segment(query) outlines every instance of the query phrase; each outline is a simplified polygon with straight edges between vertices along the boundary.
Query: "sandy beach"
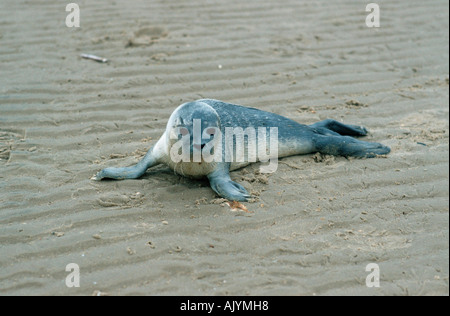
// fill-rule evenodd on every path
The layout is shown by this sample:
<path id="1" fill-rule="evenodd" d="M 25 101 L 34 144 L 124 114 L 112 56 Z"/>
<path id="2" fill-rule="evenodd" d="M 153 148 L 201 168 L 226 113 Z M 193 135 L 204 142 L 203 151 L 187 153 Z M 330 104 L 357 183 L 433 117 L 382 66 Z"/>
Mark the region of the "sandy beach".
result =
<path id="1" fill-rule="evenodd" d="M 217 0 L 175 1 L 152 0 L 108 1 L 79 0 L 81 28 L 66 27 L 66 2 L 52 0 L 23 1 L 1 0 L 0 5 L 0 295 L 449 295 L 449 1 L 380 1 L 380 28 L 366 27 L 366 2 L 351 0 L 327 1 L 221 1 Z M 352 159 L 315 154 L 280 159 L 277 173 L 261 176 L 258 163 L 232 173 L 232 179 L 245 187 L 255 198 L 246 205 L 252 213 L 232 212 L 211 189 L 207 180 L 200 181 L 183 178 L 164 166 L 153 167 L 139 180 L 91 182 L 90 177 L 103 168 L 134 165 L 161 136 L 171 113 L 180 104 L 202 98 L 212 98 L 273 112 L 307 125 L 328 118 L 367 127 L 370 133 L 364 140 L 383 143 L 393 148 L 389 156 L 372 159 Z M 80 287 L 66 287 L 66 266 L 72 262 L 80 267 Z M 379 266 L 380 287 L 368 287 L 366 266 L 373 263 Z M 109 59 L 105 64 L 79 57 L 85 52 Z"/>

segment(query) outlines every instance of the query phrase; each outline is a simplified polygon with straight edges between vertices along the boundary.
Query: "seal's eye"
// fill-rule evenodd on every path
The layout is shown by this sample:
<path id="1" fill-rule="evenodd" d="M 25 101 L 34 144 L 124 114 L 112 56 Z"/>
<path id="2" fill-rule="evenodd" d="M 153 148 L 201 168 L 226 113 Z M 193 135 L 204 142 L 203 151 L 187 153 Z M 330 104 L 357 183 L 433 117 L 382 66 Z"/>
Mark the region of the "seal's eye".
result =
<path id="1" fill-rule="evenodd" d="M 212 128 L 208 128 L 206 131 L 207 134 L 212 136 L 216 134 L 216 129 Z"/>
<path id="2" fill-rule="evenodd" d="M 184 136 L 188 135 L 189 133 L 188 129 L 186 128 L 180 128 L 179 133 Z"/>

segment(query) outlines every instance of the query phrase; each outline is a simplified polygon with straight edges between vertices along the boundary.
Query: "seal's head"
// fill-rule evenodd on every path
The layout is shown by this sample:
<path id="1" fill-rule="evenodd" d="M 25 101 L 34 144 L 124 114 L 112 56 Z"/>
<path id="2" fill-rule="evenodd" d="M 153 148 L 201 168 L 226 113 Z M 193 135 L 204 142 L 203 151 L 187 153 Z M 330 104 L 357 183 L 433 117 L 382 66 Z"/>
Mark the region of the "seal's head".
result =
<path id="1" fill-rule="evenodd" d="M 193 168 L 192 164 L 203 164 L 202 168 L 207 171 L 204 165 L 212 160 L 205 161 L 205 155 L 214 155 L 214 149 L 220 138 L 218 137 L 221 129 L 221 125 L 219 117 L 217 113 L 212 107 L 205 103 L 200 101 L 195 102 L 185 103 L 175 110 L 169 120 L 167 127 L 167 142 L 169 146 L 170 157 L 175 166 L 175 170 L 183 175 L 200 176 L 199 171 L 188 171 Z"/>

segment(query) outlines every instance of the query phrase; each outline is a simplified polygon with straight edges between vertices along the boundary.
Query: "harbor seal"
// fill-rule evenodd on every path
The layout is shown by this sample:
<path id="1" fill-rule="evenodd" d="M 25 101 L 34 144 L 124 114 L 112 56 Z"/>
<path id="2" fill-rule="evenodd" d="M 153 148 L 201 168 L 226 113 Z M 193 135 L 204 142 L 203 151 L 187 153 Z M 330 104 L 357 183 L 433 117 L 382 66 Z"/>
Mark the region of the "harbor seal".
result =
<path id="1" fill-rule="evenodd" d="M 241 202 L 248 201 L 250 195 L 243 186 L 231 180 L 229 172 L 238 169 L 257 161 L 267 161 L 284 157 L 318 152 L 331 155 L 364 158 L 370 158 L 390 153 L 390 148 L 381 144 L 358 140 L 353 137 L 366 136 L 368 132 L 363 126 L 348 125 L 329 119 L 310 125 L 304 125 L 279 115 L 253 108 L 245 107 L 211 99 L 203 99 L 181 105 L 171 114 L 164 134 L 137 165 L 124 168 L 106 168 L 95 175 L 92 180 L 113 179 L 135 179 L 144 175 L 147 169 L 160 164 L 166 164 L 178 174 L 193 178 L 208 178 L 212 189 L 220 196 L 228 200 Z M 239 144 L 244 144 L 244 149 L 239 149 Z"/>

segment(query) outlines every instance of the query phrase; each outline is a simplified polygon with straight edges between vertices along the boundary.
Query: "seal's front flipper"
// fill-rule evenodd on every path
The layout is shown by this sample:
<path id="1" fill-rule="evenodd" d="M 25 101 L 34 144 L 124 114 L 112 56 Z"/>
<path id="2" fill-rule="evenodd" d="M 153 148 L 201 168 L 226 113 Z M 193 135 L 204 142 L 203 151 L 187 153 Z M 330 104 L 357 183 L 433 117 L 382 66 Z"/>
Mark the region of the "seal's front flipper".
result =
<path id="1" fill-rule="evenodd" d="M 339 156 L 365 158 L 373 158 L 379 155 L 383 155 L 387 154 L 391 151 L 390 148 L 382 144 L 362 141 L 356 139 L 348 136 L 331 136 L 317 135 L 314 141 L 315 146 L 316 150 L 323 154 L 327 154 Z"/>
<path id="2" fill-rule="evenodd" d="M 150 149 L 146 155 L 137 165 L 129 167 L 121 168 L 108 168 L 104 169 L 92 177 L 91 180 L 99 181 L 103 179 L 114 179 L 118 180 L 131 179 L 135 179 L 139 178 L 144 175 L 147 169 L 154 166 L 160 164 L 160 160 L 162 156 L 161 147 L 158 142 L 155 146 Z"/>
<path id="3" fill-rule="evenodd" d="M 208 175 L 211 187 L 218 195 L 230 201 L 245 202 L 251 197 L 244 187 L 237 183 L 232 181 L 229 175 L 229 169 L 225 168 L 217 168 L 214 172 Z"/>
<path id="4" fill-rule="evenodd" d="M 329 119 L 322 121 L 310 125 L 310 127 L 315 128 L 321 129 L 324 128 L 344 136 L 366 136 L 368 133 L 367 129 L 363 126 L 351 125 L 344 124 L 335 120 Z"/>
<path id="5" fill-rule="evenodd" d="M 215 178 L 209 178 L 210 180 L 211 188 L 220 196 L 230 201 L 247 202 L 250 196 L 246 190 L 242 186 L 237 183 L 232 181 L 231 179 L 227 180 Z"/>
<path id="6" fill-rule="evenodd" d="M 91 178 L 91 180 L 99 181 L 105 179 L 113 179 L 117 180 L 132 179 L 136 179 L 142 176 L 146 171 L 148 169 L 143 167 L 138 165 L 130 167 L 120 168 L 106 168 L 101 171 Z"/>

